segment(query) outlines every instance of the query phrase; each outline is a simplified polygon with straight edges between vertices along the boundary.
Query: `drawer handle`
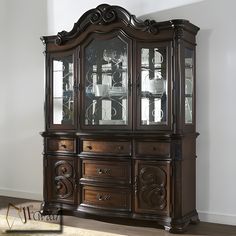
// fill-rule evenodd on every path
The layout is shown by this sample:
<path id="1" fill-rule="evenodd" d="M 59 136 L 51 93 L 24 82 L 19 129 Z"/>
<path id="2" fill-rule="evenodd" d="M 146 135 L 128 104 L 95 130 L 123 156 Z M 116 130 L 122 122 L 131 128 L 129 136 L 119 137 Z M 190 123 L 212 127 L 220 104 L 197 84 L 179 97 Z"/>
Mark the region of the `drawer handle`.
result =
<path id="1" fill-rule="evenodd" d="M 108 193 L 108 195 L 97 194 L 97 200 L 102 201 L 106 201 L 111 199 L 111 197 Z"/>
<path id="2" fill-rule="evenodd" d="M 106 169 L 97 168 L 96 170 L 99 175 L 103 174 L 110 175 L 111 173 L 111 169 L 104 168 Z"/>
<path id="3" fill-rule="evenodd" d="M 61 147 L 65 149 L 67 148 L 66 144 L 60 144 L 60 148 Z"/>
<path id="4" fill-rule="evenodd" d="M 135 194 L 137 194 L 138 190 L 138 176 L 136 174 L 134 184 L 135 191 Z"/>
<path id="5" fill-rule="evenodd" d="M 87 145 L 89 146 L 85 146 L 90 150 L 92 150 L 92 146 L 91 145 Z"/>
<path id="6" fill-rule="evenodd" d="M 118 150 L 123 150 L 125 148 L 121 145 L 119 145 L 118 148 Z"/>
<path id="7" fill-rule="evenodd" d="M 157 149 L 154 145 L 153 150 L 154 151 L 158 150 Z"/>

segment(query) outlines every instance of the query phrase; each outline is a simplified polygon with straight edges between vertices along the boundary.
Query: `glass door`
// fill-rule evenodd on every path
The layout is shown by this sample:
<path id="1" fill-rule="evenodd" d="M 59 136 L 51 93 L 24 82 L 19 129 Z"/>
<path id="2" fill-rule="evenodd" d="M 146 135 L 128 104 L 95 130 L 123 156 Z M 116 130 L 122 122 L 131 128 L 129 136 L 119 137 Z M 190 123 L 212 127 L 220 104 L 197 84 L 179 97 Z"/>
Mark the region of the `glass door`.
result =
<path id="1" fill-rule="evenodd" d="M 193 109 L 194 106 L 193 101 L 194 81 L 194 50 L 190 48 L 185 48 L 184 51 L 184 75 L 185 87 L 184 91 L 185 91 L 184 95 L 185 103 L 185 124 L 192 124 L 193 122 L 193 116 L 194 118 Z"/>
<path id="2" fill-rule="evenodd" d="M 75 83 L 74 56 L 71 52 L 66 54 L 51 55 L 50 64 L 51 62 L 50 81 L 50 93 L 49 97 L 50 103 L 50 107 L 53 109 L 49 109 L 50 115 L 50 128 L 55 129 L 74 129 L 76 124 L 75 113 L 75 99 L 74 87 Z"/>
<path id="3" fill-rule="evenodd" d="M 169 53 L 171 53 L 167 44 L 143 44 L 139 46 L 138 61 L 137 89 L 138 103 L 138 116 L 137 125 L 139 129 L 159 129 L 168 129 L 170 125 L 170 116 L 171 118 L 170 110 L 171 106 L 170 79 L 170 67 L 169 63 L 170 59 Z"/>
<path id="4" fill-rule="evenodd" d="M 85 128 L 91 128 L 95 126 L 105 129 L 106 127 L 115 128 L 122 125 L 124 129 L 130 126 L 130 99 L 131 85 L 129 75 L 130 66 L 128 58 L 130 55 L 128 43 L 122 36 L 117 36 L 112 38 L 98 38 L 90 40 L 83 50 L 83 54 L 82 58 L 84 58 L 83 65 L 83 90 L 82 88 L 83 98 L 82 102 L 83 110 L 83 124 Z"/>

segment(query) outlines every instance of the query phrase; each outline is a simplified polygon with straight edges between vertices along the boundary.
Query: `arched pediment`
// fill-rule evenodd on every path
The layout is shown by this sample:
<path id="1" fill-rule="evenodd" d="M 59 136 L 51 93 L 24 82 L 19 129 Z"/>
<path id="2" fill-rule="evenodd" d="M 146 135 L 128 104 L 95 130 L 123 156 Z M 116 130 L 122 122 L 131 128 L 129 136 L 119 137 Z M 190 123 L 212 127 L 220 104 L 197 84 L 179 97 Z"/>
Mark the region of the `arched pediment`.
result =
<path id="1" fill-rule="evenodd" d="M 159 27 L 157 22 L 153 20 L 147 20 L 143 21 L 139 20 L 133 15 L 131 15 L 128 11 L 121 7 L 117 6 L 113 6 L 106 4 L 102 4 L 95 8 L 90 10 L 83 14 L 81 18 L 75 23 L 73 28 L 70 32 L 62 31 L 57 34 L 56 40 L 56 44 L 61 45 L 68 41 L 68 40 L 72 39 L 76 37 L 81 33 L 86 30 L 87 27 L 91 25 L 105 25 L 117 22 L 122 22 L 124 25 L 140 31 L 148 32 L 152 34 L 157 34 L 159 31 Z M 170 24 L 171 26 L 171 21 Z"/>

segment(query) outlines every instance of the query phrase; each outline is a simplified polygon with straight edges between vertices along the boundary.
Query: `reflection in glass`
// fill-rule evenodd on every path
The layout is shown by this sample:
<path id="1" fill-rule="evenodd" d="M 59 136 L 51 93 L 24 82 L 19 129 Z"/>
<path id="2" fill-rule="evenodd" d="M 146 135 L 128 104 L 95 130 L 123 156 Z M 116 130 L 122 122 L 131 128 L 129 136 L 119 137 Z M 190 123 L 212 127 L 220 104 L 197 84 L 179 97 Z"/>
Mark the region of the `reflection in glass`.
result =
<path id="1" fill-rule="evenodd" d="M 73 60 L 71 55 L 67 57 L 53 60 L 53 124 L 65 124 L 70 125 L 74 124 L 74 119 L 73 121 L 74 115 L 74 100 L 73 85 L 74 81 L 73 72 Z"/>
<path id="2" fill-rule="evenodd" d="M 142 48 L 141 51 L 141 125 L 153 125 L 161 123 L 165 123 L 167 118 L 167 96 L 166 61 L 166 48 Z"/>
<path id="3" fill-rule="evenodd" d="M 128 121 L 128 71 L 127 44 L 121 38 L 117 37 L 109 40 L 94 40 L 85 48 L 85 72 L 86 76 L 85 89 L 85 125 L 127 125 Z"/>
<path id="4" fill-rule="evenodd" d="M 193 65 L 194 57 L 193 59 L 194 54 L 192 49 L 186 48 L 185 49 L 185 123 L 190 124 L 193 122 L 193 83 Z"/>

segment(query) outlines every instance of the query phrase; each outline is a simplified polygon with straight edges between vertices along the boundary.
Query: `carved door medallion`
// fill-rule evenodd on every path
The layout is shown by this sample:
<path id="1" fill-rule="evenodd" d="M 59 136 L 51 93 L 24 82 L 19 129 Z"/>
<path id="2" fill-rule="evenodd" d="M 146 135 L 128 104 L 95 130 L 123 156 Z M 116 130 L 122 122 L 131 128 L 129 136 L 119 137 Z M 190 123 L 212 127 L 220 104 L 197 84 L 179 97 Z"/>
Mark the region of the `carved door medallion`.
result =
<path id="1" fill-rule="evenodd" d="M 50 193 L 50 197 L 52 200 L 66 202 L 70 202 L 74 203 L 75 193 L 75 171 L 74 166 L 75 166 L 73 158 L 68 158 L 68 157 L 62 160 L 61 158 L 57 158 L 49 157 L 49 164 L 50 172 L 51 186 L 53 186 Z"/>
<path id="2" fill-rule="evenodd" d="M 136 212 L 149 213 L 157 213 L 167 215 L 169 214 L 170 185 L 170 166 L 169 162 L 156 161 L 154 162 L 140 161 L 136 161 L 135 172 L 135 208 Z"/>

